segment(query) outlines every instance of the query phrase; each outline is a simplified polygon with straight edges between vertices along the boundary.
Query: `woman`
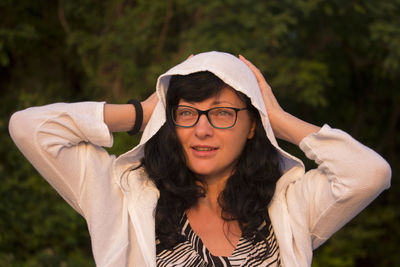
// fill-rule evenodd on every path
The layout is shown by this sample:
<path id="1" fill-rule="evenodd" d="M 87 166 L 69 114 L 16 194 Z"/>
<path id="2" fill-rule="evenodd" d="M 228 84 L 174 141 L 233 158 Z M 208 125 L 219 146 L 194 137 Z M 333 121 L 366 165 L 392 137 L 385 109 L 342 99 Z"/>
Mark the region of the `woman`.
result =
<path id="1" fill-rule="evenodd" d="M 311 266 L 312 250 L 316 248 L 359 212 L 383 190 L 389 187 L 391 173 L 390 168 L 384 159 L 343 132 L 325 125 L 321 128 L 302 121 L 282 110 L 258 69 L 243 57 L 237 58 L 226 53 L 208 52 L 191 57 L 159 77 L 157 84 L 157 93 L 142 103 L 143 115 L 140 105 L 113 105 L 89 102 L 70 104 L 56 104 L 28 109 L 14 114 L 10 121 L 10 132 L 14 141 L 27 158 L 72 207 L 85 217 L 91 235 L 94 258 L 98 266 Z M 112 132 L 141 128 L 145 129 L 139 145 L 117 158 L 107 153 L 101 146 L 112 146 Z M 299 146 L 309 158 L 316 161 L 319 168 L 305 172 L 302 162 L 282 150 L 277 144 L 275 136 Z"/>

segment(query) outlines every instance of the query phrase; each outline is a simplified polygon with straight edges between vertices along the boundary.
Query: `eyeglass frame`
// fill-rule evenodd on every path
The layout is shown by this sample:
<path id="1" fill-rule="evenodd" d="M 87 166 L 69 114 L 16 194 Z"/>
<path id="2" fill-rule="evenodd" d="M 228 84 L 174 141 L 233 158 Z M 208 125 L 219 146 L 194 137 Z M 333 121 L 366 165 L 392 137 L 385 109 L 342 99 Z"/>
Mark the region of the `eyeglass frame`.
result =
<path id="1" fill-rule="evenodd" d="M 238 112 L 244 110 L 248 110 L 248 107 L 243 108 L 227 107 L 215 107 L 205 110 L 201 110 L 191 106 L 185 105 L 177 105 L 172 107 L 172 113 L 171 111 L 172 120 L 175 126 L 183 128 L 190 128 L 195 126 L 198 122 L 200 118 L 200 116 L 204 114 L 212 127 L 218 129 L 228 129 L 233 127 L 236 125 L 238 114 Z M 227 108 L 235 111 L 235 119 L 232 125 L 228 127 L 218 127 L 213 124 L 210 119 L 209 114 L 210 111 L 219 108 Z M 191 108 L 197 111 L 198 115 L 196 120 L 192 125 L 188 126 L 183 126 L 178 124 L 175 120 L 175 114 L 174 114 L 178 107 L 184 107 Z"/>

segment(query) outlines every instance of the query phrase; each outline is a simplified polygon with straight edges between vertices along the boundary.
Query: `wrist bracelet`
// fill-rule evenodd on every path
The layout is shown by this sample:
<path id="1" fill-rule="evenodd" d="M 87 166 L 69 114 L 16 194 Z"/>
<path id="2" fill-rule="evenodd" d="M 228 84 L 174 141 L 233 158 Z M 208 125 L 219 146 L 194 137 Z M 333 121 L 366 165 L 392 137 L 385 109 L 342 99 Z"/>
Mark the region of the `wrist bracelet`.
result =
<path id="1" fill-rule="evenodd" d="M 143 119 L 143 111 L 141 103 L 136 99 L 132 99 L 127 102 L 128 104 L 132 104 L 135 108 L 136 116 L 135 123 L 131 131 L 126 132 L 130 135 L 134 135 L 138 133 L 139 132 L 142 125 Z"/>

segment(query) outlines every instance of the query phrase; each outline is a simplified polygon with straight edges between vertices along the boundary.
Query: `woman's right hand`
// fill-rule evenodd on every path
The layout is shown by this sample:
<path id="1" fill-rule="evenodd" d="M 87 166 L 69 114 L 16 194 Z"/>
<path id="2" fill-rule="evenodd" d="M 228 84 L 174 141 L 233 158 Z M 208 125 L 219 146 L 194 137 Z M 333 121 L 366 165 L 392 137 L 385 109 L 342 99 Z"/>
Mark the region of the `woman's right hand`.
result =
<path id="1" fill-rule="evenodd" d="M 143 122 L 141 127 L 141 131 L 143 131 L 147 124 L 150 119 L 152 113 L 155 107 L 158 102 L 158 97 L 155 91 L 153 94 L 149 96 L 146 100 L 142 101 L 141 103 L 143 110 Z"/>

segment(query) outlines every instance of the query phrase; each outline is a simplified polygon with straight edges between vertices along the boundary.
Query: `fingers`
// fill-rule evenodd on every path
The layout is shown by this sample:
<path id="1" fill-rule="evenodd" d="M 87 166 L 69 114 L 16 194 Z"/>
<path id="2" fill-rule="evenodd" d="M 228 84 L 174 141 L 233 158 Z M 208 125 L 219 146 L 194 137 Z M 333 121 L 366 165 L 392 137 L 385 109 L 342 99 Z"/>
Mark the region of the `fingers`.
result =
<path id="1" fill-rule="evenodd" d="M 155 105 L 158 101 L 158 96 L 155 90 L 144 102 L 146 101 Z"/>
<path id="2" fill-rule="evenodd" d="M 239 55 L 239 59 L 245 63 L 253 72 L 260 72 L 258 68 L 256 67 L 248 60 L 243 56 L 241 55 Z"/>
<path id="3" fill-rule="evenodd" d="M 153 92 L 148 98 L 142 102 L 141 102 L 143 110 L 143 120 L 141 130 L 145 130 L 144 129 L 148 122 L 156 105 L 158 101 L 158 97 L 156 92 Z"/>
<path id="4" fill-rule="evenodd" d="M 257 69 L 254 65 L 243 56 L 239 54 L 239 56 L 238 56 L 241 61 L 242 61 L 248 66 L 252 69 Z"/>
<path id="5" fill-rule="evenodd" d="M 265 84 L 265 85 L 269 86 L 261 72 L 258 68 L 243 56 L 241 55 L 239 55 L 239 59 L 247 65 L 252 71 L 256 77 L 257 80 L 260 85 L 260 86 Z"/>
<path id="6" fill-rule="evenodd" d="M 245 63 L 251 70 L 254 74 L 257 80 L 265 104 L 268 111 L 269 113 L 271 110 L 278 111 L 282 111 L 282 109 L 276 99 L 269 84 L 267 82 L 259 69 L 253 65 L 250 61 L 246 59 L 241 55 L 239 55 L 239 59 Z"/>

